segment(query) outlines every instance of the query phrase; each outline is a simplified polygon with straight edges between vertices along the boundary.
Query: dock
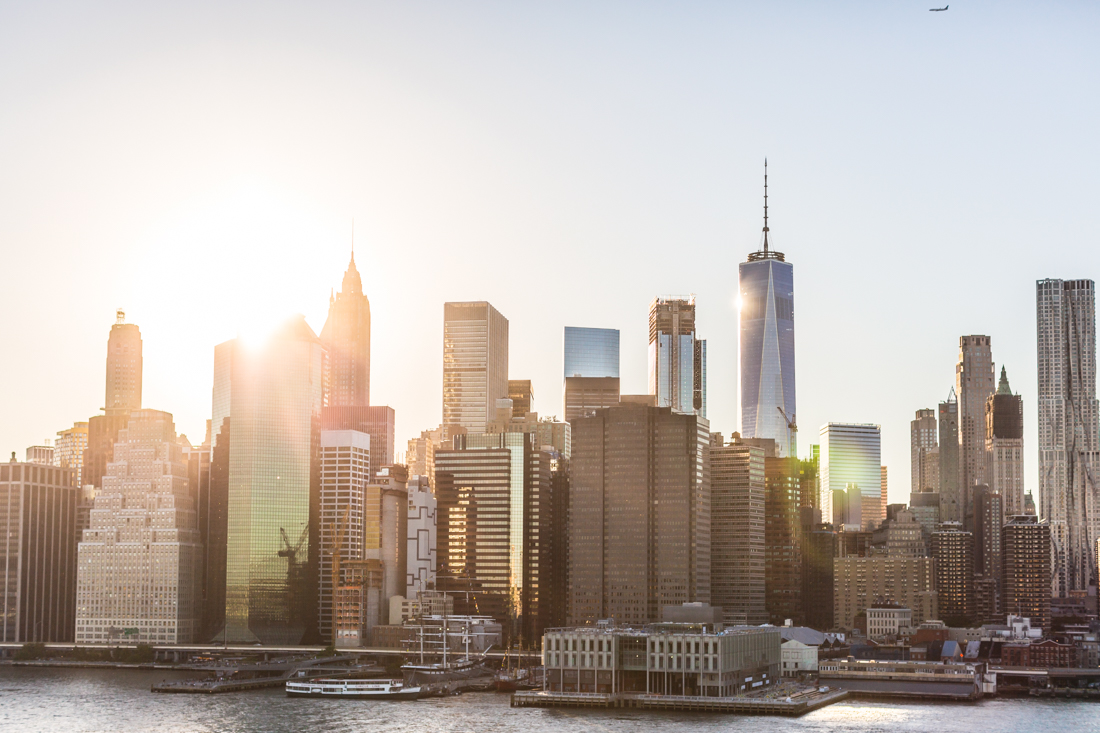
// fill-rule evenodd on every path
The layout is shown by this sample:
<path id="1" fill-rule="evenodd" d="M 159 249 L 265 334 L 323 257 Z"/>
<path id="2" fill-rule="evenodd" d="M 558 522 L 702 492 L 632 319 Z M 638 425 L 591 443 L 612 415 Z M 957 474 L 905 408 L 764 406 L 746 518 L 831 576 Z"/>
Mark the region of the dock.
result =
<path id="1" fill-rule="evenodd" d="M 625 708 L 723 713 L 746 715 L 778 715 L 797 717 L 848 698 L 848 692 L 841 690 L 832 690 L 825 692 L 815 692 L 784 699 L 776 699 L 764 697 L 726 697 L 672 696 L 638 693 L 584 693 L 537 691 L 516 691 L 511 698 L 511 707 L 570 707 Z"/>

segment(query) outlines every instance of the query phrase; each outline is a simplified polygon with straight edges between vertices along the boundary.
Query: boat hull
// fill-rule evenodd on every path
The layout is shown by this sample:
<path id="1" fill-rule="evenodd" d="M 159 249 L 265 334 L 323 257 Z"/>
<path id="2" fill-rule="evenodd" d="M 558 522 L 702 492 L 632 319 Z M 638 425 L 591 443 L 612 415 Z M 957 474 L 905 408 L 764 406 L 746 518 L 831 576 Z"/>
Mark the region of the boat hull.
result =
<path id="1" fill-rule="evenodd" d="M 326 692 L 319 691 L 314 692 L 286 690 L 287 697 L 300 698 L 327 699 L 370 700 L 417 700 L 421 694 L 418 688 L 414 690 L 404 690 L 397 692 Z"/>

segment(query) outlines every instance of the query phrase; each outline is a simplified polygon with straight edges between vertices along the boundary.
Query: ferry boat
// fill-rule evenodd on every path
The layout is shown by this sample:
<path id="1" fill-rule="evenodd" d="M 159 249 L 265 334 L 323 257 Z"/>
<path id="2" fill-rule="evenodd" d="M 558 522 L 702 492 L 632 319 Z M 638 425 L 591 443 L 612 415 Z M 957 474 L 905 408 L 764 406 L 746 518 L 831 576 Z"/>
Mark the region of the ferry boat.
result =
<path id="1" fill-rule="evenodd" d="M 286 696 L 293 697 L 392 700 L 414 700 L 421 696 L 421 686 L 407 686 L 402 680 L 320 679 L 310 680 L 288 680 L 286 684 Z"/>

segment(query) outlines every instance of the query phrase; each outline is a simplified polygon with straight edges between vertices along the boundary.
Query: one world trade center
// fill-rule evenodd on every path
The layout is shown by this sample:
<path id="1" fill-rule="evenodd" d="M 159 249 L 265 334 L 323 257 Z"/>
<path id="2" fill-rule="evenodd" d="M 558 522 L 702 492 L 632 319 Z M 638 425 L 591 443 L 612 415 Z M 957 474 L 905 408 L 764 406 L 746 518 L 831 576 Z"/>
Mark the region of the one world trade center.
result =
<path id="1" fill-rule="evenodd" d="M 767 164 L 765 160 L 765 174 L 763 248 L 748 255 L 747 261 L 739 264 L 741 418 L 743 438 L 774 438 L 777 456 L 797 457 L 796 433 L 795 362 L 793 288 L 793 266 L 785 260 L 784 254 L 770 249 L 767 204 Z"/>

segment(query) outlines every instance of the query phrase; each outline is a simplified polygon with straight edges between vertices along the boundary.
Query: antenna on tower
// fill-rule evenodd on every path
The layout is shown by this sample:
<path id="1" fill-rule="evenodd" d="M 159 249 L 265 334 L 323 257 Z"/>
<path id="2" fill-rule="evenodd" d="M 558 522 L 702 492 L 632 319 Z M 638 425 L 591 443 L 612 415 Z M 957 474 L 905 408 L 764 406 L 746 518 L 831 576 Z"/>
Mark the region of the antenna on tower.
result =
<path id="1" fill-rule="evenodd" d="M 768 234 L 769 230 L 768 223 L 768 194 L 767 190 L 768 186 L 767 181 L 767 160 L 765 157 L 764 166 L 764 224 L 763 228 L 764 238 L 764 243 L 763 248 L 764 252 L 768 252 L 769 243 L 768 242 Z"/>
<path id="2" fill-rule="evenodd" d="M 125 324 L 125 312 L 121 307 L 116 310 L 116 324 Z"/>
<path id="3" fill-rule="evenodd" d="M 354 263 L 354 217 L 352 220 L 352 228 L 351 235 L 352 233 L 351 242 L 351 259 Z"/>

